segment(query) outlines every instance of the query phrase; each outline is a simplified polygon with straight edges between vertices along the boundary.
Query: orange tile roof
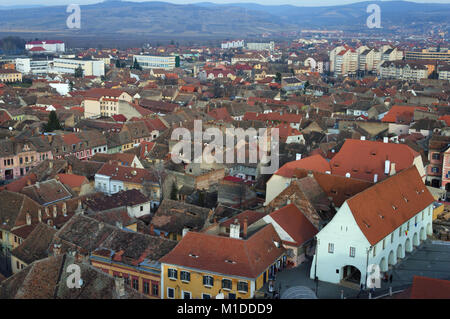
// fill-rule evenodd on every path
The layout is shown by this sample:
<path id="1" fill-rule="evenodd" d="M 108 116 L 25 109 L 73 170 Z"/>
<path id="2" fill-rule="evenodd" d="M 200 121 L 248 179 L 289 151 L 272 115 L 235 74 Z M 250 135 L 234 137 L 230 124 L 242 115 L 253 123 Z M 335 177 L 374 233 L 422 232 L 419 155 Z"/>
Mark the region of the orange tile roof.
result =
<path id="1" fill-rule="evenodd" d="M 395 165 L 396 173 L 413 165 L 415 158 L 421 155 L 405 144 L 387 143 L 373 141 L 361 140 L 347 139 L 337 154 L 331 159 L 330 164 L 332 174 L 343 176 L 349 173 L 352 178 L 360 179 L 373 182 L 375 174 L 378 174 L 378 182 L 389 176 L 384 174 L 385 170 L 385 161 L 388 160 Z"/>
<path id="2" fill-rule="evenodd" d="M 248 278 L 256 278 L 281 256 L 286 252 L 283 246 L 276 247 L 275 242 L 282 243 L 272 224 L 268 224 L 246 240 L 212 235 L 206 233 L 188 232 L 173 250 L 159 260 L 163 263 L 176 265 L 233 276 L 238 276 Z"/>
<path id="3" fill-rule="evenodd" d="M 72 188 L 75 187 L 80 187 L 85 183 L 89 183 L 89 182 L 85 176 L 76 175 L 72 174 L 57 174 L 57 177 L 60 182 Z"/>
<path id="4" fill-rule="evenodd" d="M 270 215 L 274 221 L 282 227 L 284 231 L 285 231 L 294 239 L 296 244 L 300 246 L 307 241 L 313 238 L 318 232 L 316 228 L 294 204 L 290 204 L 282 208 L 271 213 Z"/>
<path id="5" fill-rule="evenodd" d="M 306 170 L 310 170 L 325 173 L 326 171 L 330 171 L 330 165 L 322 156 L 318 155 L 314 155 L 299 160 L 287 163 L 275 172 L 275 175 L 279 175 L 285 177 L 292 177 L 294 174 L 296 169 L 301 168 Z"/>
<path id="6" fill-rule="evenodd" d="M 450 299 L 450 281 L 446 280 L 431 278 L 424 277 L 420 276 L 414 276 L 413 281 L 410 299 Z"/>
<path id="7" fill-rule="evenodd" d="M 371 245 L 374 245 L 390 234 L 407 221 L 434 202 L 434 198 L 424 184 L 420 175 L 415 166 L 413 166 L 371 187 L 347 200 L 347 203 L 357 224 Z M 414 224 L 412 228 L 414 231 Z"/>
<path id="8" fill-rule="evenodd" d="M 393 123 L 399 123 L 410 124 L 414 117 L 414 110 L 421 110 L 425 111 L 429 110 L 425 107 L 411 106 L 402 106 L 394 105 L 382 119 L 382 122 Z"/>
<path id="9" fill-rule="evenodd" d="M 440 117 L 439 116 L 439 120 L 445 121 L 446 125 L 449 126 L 450 126 L 450 115 L 444 115 Z"/>

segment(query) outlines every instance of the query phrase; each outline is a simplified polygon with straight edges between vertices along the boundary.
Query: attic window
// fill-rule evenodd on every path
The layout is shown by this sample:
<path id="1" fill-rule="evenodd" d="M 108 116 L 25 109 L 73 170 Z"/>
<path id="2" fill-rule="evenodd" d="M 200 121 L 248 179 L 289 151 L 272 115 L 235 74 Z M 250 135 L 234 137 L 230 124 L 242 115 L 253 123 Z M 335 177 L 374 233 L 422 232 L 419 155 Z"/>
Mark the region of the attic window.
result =
<path id="1" fill-rule="evenodd" d="M 189 256 L 194 258 L 198 258 L 200 256 L 193 254 L 189 254 Z"/>
<path id="2" fill-rule="evenodd" d="M 376 156 L 376 152 L 374 150 L 373 152 L 372 150 L 371 155 Z"/>
<path id="3" fill-rule="evenodd" d="M 338 163 L 334 163 L 335 168 L 336 167 L 339 167 L 339 164 Z"/>
<path id="4" fill-rule="evenodd" d="M 397 210 L 397 207 L 394 205 L 392 205 L 392 208 L 395 210 Z"/>
<path id="5" fill-rule="evenodd" d="M 366 227 L 366 228 L 370 228 L 371 227 L 370 224 L 369 224 L 365 221 L 363 221 L 363 222 Z"/>
<path id="6" fill-rule="evenodd" d="M 378 214 L 381 219 L 382 219 L 386 218 L 381 214 L 380 213 Z"/>
<path id="7" fill-rule="evenodd" d="M 409 202 L 408 197 L 407 199 L 404 195 L 403 197 L 406 203 Z"/>
<path id="8" fill-rule="evenodd" d="M 337 194 L 337 190 L 331 190 L 332 195 L 333 194 Z"/>
<path id="9" fill-rule="evenodd" d="M 236 262 L 231 260 L 226 259 L 225 262 L 228 263 L 232 264 L 236 264 Z"/>

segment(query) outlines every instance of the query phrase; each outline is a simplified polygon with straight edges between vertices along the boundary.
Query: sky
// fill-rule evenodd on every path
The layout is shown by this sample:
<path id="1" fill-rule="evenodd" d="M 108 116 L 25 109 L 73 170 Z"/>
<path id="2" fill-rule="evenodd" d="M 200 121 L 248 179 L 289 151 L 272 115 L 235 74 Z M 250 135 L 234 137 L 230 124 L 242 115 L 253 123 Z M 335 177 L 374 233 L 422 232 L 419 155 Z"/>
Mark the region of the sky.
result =
<path id="1" fill-rule="evenodd" d="M 249 2 L 267 5 L 274 5 L 287 4 L 299 6 L 319 6 L 334 5 L 354 3 L 364 1 L 362 0 L 161 0 L 159 1 L 181 4 L 200 2 L 228 3 Z M 0 0 L 0 6 L 25 5 L 66 5 L 72 3 L 82 5 L 103 2 L 100 0 Z M 450 0 L 413 0 L 414 2 L 429 3 L 446 3 L 450 4 Z M 134 2 L 146 2 L 149 0 L 131 0 Z M 374 3 L 381 0 L 373 0 Z"/>

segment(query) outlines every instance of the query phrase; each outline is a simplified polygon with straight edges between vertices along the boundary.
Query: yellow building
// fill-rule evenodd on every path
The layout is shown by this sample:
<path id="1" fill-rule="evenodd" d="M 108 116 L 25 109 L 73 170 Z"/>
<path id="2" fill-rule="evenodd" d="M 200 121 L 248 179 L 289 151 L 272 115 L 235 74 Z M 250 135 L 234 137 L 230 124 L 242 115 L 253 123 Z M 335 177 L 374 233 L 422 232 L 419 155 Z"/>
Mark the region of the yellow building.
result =
<path id="1" fill-rule="evenodd" d="M 19 72 L 15 70 L 9 69 L 0 69 L 0 82 L 5 83 L 21 82 L 22 80 L 22 74 Z"/>
<path id="2" fill-rule="evenodd" d="M 286 251 L 282 246 L 281 241 L 272 224 L 268 224 L 247 239 L 239 238 L 239 225 L 236 229 L 230 230 L 230 237 L 193 232 L 188 232 L 174 249 L 161 259 L 161 276 L 162 298 L 167 299 L 214 299 L 219 294 L 223 294 L 225 299 L 246 299 L 253 298 L 256 292 L 262 288 L 274 274 L 285 266 L 286 258 Z"/>

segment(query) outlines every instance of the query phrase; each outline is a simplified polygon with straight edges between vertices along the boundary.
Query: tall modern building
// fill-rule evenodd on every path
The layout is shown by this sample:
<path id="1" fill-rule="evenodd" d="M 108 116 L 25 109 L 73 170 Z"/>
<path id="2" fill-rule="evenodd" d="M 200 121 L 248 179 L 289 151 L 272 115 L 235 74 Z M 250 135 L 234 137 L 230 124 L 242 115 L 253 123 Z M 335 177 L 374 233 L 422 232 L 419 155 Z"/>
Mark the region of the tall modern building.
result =
<path id="1" fill-rule="evenodd" d="M 175 68 L 176 66 L 176 56 L 160 56 L 138 55 L 134 55 L 133 60 L 138 62 L 140 66 L 144 69 L 155 69 L 155 68 L 167 70 L 171 70 Z"/>
<path id="2" fill-rule="evenodd" d="M 275 43 L 272 41 L 268 43 L 247 43 L 247 48 L 248 50 L 261 51 L 268 50 L 273 51 L 275 48 Z"/>
<path id="3" fill-rule="evenodd" d="M 26 43 L 25 48 L 28 51 L 32 53 L 58 53 L 65 52 L 65 45 L 63 41 L 53 40 L 48 40 L 46 41 L 33 41 Z"/>

